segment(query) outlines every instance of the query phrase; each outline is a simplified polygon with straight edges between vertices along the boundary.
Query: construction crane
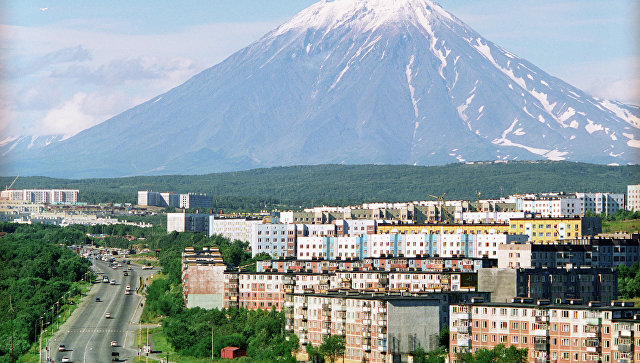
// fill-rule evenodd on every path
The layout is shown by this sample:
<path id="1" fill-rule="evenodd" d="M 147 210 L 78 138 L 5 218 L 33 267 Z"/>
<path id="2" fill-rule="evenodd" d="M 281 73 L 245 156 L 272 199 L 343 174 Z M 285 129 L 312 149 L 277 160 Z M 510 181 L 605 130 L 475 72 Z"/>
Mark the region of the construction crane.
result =
<path id="1" fill-rule="evenodd" d="M 6 186 L 6 190 L 12 189 L 11 188 L 17 180 L 19 177 L 19 176 L 18 174 L 9 186 Z"/>
<path id="2" fill-rule="evenodd" d="M 441 195 L 443 196 L 437 196 L 429 194 L 426 194 L 429 196 L 438 200 L 439 202 L 440 212 L 441 218 L 441 222 L 444 222 L 446 216 L 448 220 L 452 220 L 451 216 L 447 214 L 446 207 L 446 192 Z"/>

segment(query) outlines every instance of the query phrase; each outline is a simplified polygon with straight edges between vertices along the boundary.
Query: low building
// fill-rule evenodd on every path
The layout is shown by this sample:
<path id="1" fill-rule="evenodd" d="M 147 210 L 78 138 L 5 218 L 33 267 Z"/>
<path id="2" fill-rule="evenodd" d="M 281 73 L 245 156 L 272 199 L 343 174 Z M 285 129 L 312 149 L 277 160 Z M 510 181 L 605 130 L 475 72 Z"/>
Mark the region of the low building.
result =
<path id="1" fill-rule="evenodd" d="M 498 303 L 476 300 L 467 304 L 454 304 L 450 306 L 449 337 L 449 361 L 453 363 L 457 362 L 457 355 L 463 352 L 475 352 L 479 349 L 491 349 L 499 344 L 527 350 L 527 361 L 532 362 L 634 362 L 640 360 L 640 308 L 630 303 L 615 302 L 610 306 L 600 306 L 600 302 L 593 302 L 585 305 L 582 301 L 574 300 L 561 304 L 551 303 L 547 300 L 516 299 L 508 303 Z"/>
<path id="2" fill-rule="evenodd" d="M 491 292 L 491 302 L 506 302 L 515 297 L 523 297 L 537 299 L 582 299 L 586 301 L 600 301 L 607 303 L 618 298 L 617 283 L 617 274 L 615 270 L 610 268 L 578 267 L 562 268 L 501 268 L 479 269 L 477 290 Z"/>

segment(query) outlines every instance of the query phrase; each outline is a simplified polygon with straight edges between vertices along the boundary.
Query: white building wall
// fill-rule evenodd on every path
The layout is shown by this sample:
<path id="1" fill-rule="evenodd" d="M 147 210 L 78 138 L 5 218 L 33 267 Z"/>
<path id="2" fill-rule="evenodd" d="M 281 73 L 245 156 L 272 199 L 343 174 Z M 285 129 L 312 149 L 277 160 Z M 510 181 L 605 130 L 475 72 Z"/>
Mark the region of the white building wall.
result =
<path id="1" fill-rule="evenodd" d="M 633 185 L 628 185 L 627 188 L 627 209 L 635 212 L 636 211 L 640 211 L 640 184 L 637 184 Z"/>
<path id="2" fill-rule="evenodd" d="M 252 227 L 251 238 L 249 242 L 252 250 L 252 255 L 255 256 L 261 253 L 266 253 L 274 257 L 284 257 L 286 254 L 286 243 L 288 226 L 285 224 L 253 224 Z"/>

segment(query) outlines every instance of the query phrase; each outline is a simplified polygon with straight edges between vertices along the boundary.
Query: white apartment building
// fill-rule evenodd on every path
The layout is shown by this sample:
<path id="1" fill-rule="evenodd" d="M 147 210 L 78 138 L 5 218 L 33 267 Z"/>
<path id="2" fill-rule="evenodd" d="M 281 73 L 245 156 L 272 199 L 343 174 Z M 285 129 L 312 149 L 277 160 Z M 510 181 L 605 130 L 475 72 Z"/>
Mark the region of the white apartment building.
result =
<path id="1" fill-rule="evenodd" d="M 457 257 L 455 256 L 497 258 L 499 246 L 508 243 L 524 243 L 528 241 L 528 236 L 524 234 L 517 235 L 505 234 L 402 234 L 392 233 L 390 234 L 373 234 L 354 236 L 346 236 L 324 237 L 320 236 L 298 237 L 296 257 L 301 260 L 322 259 L 361 259 L 370 257 L 393 256 L 415 257 L 422 256 Z"/>
<path id="2" fill-rule="evenodd" d="M 455 220 L 457 221 L 469 223 L 483 223 L 504 222 L 508 222 L 512 218 L 525 218 L 525 212 L 521 211 L 512 211 L 510 212 L 456 212 L 454 216 Z"/>
<path id="3" fill-rule="evenodd" d="M 238 240 L 245 242 L 251 242 L 253 225 L 262 223 L 262 220 L 248 220 L 243 218 L 241 219 L 215 218 L 214 216 L 210 216 L 209 226 L 209 230 L 208 232 L 209 236 L 216 235 L 220 235 L 231 240 L 231 241 Z"/>
<path id="4" fill-rule="evenodd" d="M 576 193 L 576 197 L 582 199 L 584 206 L 584 214 L 588 211 L 594 212 L 596 214 L 613 215 L 620 209 L 625 209 L 625 194 L 609 193 Z"/>
<path id="5" fill-rule="evenodd" d="M 4 190 L 0 192 L 0 198 L 8 200 L 16 200 L 25 201 L 33 203 L 45 204 L 64 203 L 78 203 L 79 190 L 63 189 L 24 189 L 22 190 Z"/>
<path id="6" fill-rule="evenodd" d="M 179 232 L 193 232 L 206 233 L 209 229 L 210 215 L 205 214 L 179 213 L 167 213 L 167 232 L 170 233 L 174 231 Z"/>
<path id="7" fill-rule="evenodd" d="M 252 224 L 251 238 L 249 242 L 252 252 L 252 256 L 255 256 L 261 253 L 266 253 L 273 257 L 285 257 L 287 250 L 287 232 L 291 225 L 281 224 L 260 224 Z"/>
<path id="8" fill-rule="evenodd" d="M 627 185 L 627 209 L 635 212 L 640 210 L 640 184 L 633 185 Z"/>
<path id="9" fill-rule="evenodd" d="M 188 194 L 180 194 L 180 205 L 179 203 L 180 208 L 213 208 L 213 202 L 212 197 L 205 194 L 186 193 Z"/>

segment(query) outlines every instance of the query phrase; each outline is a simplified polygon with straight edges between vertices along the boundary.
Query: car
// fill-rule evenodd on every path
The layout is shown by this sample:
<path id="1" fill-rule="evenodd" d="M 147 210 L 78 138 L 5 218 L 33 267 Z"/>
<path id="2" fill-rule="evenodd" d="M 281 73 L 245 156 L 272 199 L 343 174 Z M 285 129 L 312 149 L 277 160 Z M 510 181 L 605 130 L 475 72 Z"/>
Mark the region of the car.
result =
<path id="1" fill-rule="evenodd" d="M 112 318 L 111 317 L 111 316 L 110 312 L 106 312 L 105 314 L 105 318 L 108 319 Z"/>
<path id="2" fill-rule="evenodd" d="M 123 276 L 128 276 L 129 275 L 127 271 L 124 271 Z"/>
<path id="3" fill-rule="evenodd" d="M 118 345 L 117 341 L 113 340 L 115 341 L 111 341 L 110 346 L 113 347 L 117 347 Z"/>
<path id="4" fill-rule="evenodd" d="M 70 358 L 69 358 L 65 356 L 65 358 L 64 356 L 61 360 L 61 362 L 65 363 L 69 363 L 71 362 Z"/>
<path id="5" fill-rule="evenodd" d="M 58 348 L 58 351 L 61 352 L 66 351 L 66 347 L 65 344 L 60 344 Z"/>
<path id="6" fill-rule="evenodd" d="M 115 285 L 116 284 L 116 280 L 114 279 L 113 278 L 110 282 L 111 285 Z"/>
<path id="7" fill-rule="evenodd" d="M 96 297 L 95 300 L 95 302 L 101 302 L 101 301 L 100 297 Z"/>

